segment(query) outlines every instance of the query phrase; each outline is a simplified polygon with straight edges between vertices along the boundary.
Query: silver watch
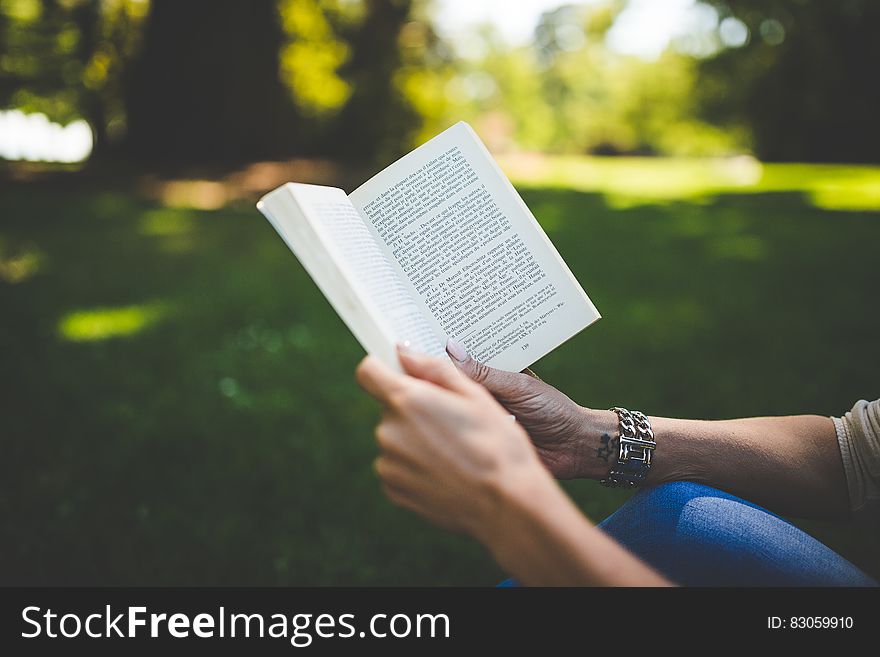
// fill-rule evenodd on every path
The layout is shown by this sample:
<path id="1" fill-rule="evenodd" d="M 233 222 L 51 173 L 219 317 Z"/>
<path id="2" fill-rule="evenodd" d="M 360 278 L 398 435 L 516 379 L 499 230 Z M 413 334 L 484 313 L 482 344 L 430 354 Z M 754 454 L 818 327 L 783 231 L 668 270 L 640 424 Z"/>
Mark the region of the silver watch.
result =
<path id="1" fill-rule="evenodd" d="M 618 450 L 617 458 L 606 478 L 599 480 L 601 484 L 607 487 L 636 487 L 645 479 L 651 468 L 652 454 L 656 446 L 654 434 L 647 417 L 639 411 L 632 411 L 619 407 L 610 409 L 617 414 L 619 421 Z"/>

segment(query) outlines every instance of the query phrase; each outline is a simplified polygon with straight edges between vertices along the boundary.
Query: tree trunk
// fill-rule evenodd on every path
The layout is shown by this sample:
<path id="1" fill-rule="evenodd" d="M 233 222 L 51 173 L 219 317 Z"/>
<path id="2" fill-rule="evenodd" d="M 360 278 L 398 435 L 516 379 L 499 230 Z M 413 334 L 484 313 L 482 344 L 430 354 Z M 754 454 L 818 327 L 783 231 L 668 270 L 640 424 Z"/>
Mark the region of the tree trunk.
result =
<path id="1" fill-rule="evenodd" d="M 283 40 L 274 0 L 154 0 L 140 53 L 127 78 L 125 96 L 128 126 L 125 148 L 130 157 L 139 162 L 167 168 L 183 168 L 193 165 L 227 165 L 290 154 L 296 147 L 296 115 L 279 77 L 278 53 Z"/>

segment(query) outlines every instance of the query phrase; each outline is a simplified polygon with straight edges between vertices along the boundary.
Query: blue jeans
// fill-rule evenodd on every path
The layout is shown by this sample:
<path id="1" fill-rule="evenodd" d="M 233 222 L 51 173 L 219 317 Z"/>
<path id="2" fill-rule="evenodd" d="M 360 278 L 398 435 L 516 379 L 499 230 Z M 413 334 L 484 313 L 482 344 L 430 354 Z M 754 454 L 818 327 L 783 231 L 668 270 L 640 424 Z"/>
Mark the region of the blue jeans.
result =
<path id="1" fill-rule="evenodd" d="M 877 582 L 829 548 L 783 519 L 756 505 L 710 487 L 688 482 L 676 482 L 641 490 L 598 526 L 609 535 L 676 583 L 691 586 L 876 586 Z"/>

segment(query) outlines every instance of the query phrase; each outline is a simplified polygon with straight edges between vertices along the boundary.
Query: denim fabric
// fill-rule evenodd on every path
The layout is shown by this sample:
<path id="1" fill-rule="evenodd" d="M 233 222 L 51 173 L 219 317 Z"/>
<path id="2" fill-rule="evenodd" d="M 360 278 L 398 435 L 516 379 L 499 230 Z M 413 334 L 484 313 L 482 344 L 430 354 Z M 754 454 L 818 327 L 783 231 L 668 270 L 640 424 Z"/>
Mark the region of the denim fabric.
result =
<path id="1" fill-rule="evenodd" d="M 599 524 L 605 532 L 676 583 L 691 586 L 877 586 L 876 582 L 855 566 L 817 540 L 771 512 L 727 493 L 703 485 L 687 482 L 675 482 L 639 491 L 614 513 Z M 505 580 L 500 587 L 518 586 L 515 580 Z"/>

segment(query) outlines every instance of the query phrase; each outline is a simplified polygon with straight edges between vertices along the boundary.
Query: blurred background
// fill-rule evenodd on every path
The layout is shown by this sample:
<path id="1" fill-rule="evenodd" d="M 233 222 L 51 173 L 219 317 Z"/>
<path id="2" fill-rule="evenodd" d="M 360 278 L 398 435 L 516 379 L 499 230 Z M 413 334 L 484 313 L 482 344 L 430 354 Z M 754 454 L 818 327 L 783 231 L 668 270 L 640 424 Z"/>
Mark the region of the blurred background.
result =
<path id="1" fill-rule="evenodd" d="M 360 348 L 253 204 L 260 194 L 289 179 L 353 188 L 391 160 L 458 120 L 468 120 L 483 137 L 605 318 L 534 366 L 537 372 L 585 406 L 625 405 L 660 415 L 711 418 L 794 413 L 844 414 L 856 399 L 880 397 L 876 350 L 880 333 L 880 83 L 880 0 L 596 0 L 575 5 L 545 0 L 0 0 L 0 584 L 493 584 L 504 576 L 476 544 L 435 529 L 384 501 L 370 468 L 377 408 L 352 382 Z M 876 528 L 792 519 L 869 572 L 880 577 L 880 535 Z M 565 484 L 585 513 L 599 521 L 627 496 L 589 481 Z"/>

